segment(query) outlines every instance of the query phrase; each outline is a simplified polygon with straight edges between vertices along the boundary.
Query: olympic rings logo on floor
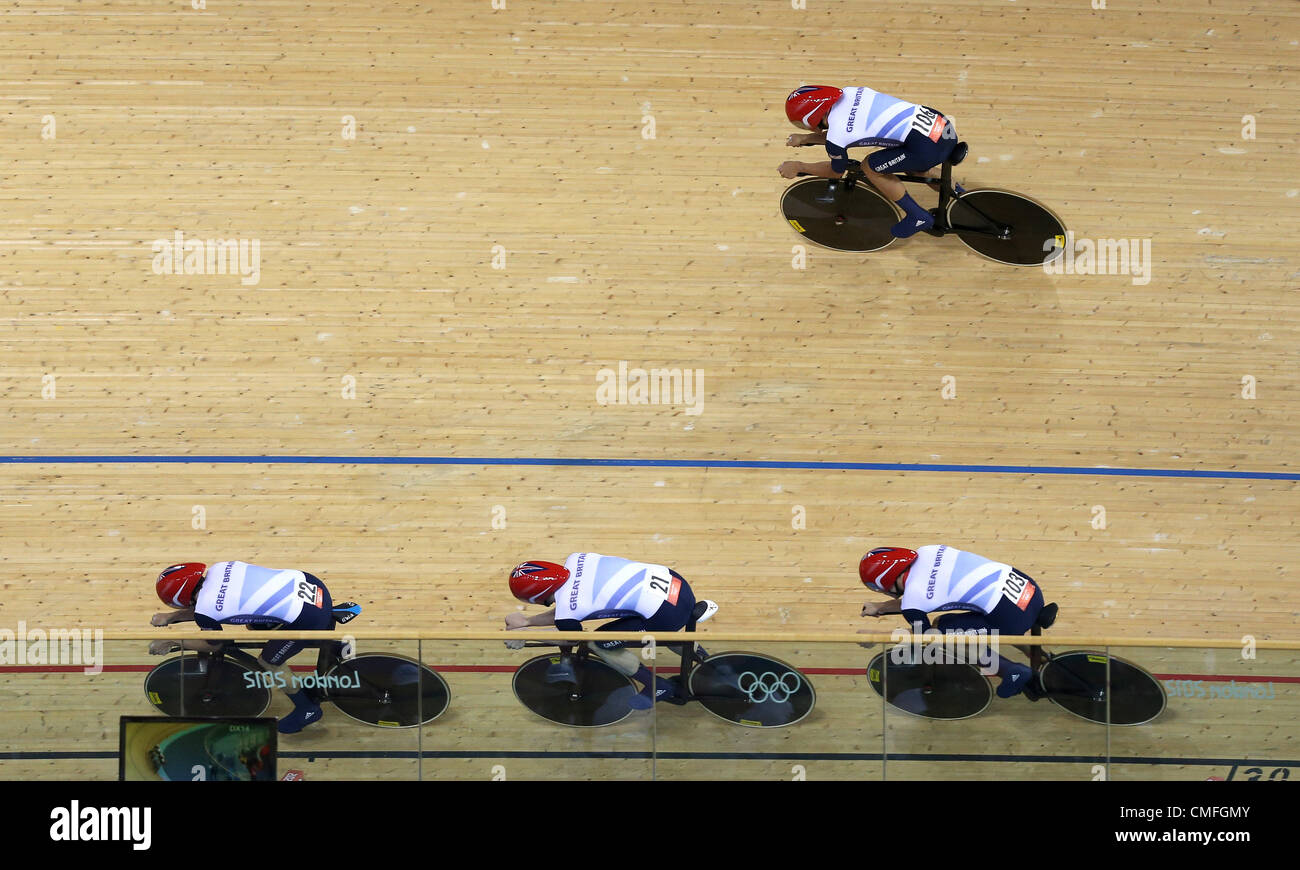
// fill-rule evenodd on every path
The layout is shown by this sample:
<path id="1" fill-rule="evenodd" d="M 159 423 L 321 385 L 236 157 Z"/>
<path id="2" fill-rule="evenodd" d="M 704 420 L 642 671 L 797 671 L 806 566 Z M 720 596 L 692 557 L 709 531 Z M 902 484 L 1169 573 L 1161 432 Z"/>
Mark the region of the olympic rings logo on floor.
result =
<path id="1" fill-rule="evenodd" d="M 779 676 L 775 673 L 770 671 L 757 675 L 753 672 L 745 671 L 737 678 L 737 686 L 748 698 L 753 703 L 763 703 L 770 700 L 783 704 L 802 687 L 802 681 L 799 674 L 793 671 L 789 671 Z M 790 680 L 794 681 L 792 685 L 788 684 Z M 747 687 L 747 677 L 749 682 Z"/>

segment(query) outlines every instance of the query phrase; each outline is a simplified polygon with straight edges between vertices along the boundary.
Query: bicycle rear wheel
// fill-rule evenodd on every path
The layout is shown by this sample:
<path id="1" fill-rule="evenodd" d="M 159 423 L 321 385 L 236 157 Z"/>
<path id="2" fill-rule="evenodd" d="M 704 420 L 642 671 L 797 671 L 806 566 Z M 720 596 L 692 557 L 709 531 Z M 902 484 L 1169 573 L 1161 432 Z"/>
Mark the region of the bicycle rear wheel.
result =
<path id="1" fill-rule="evenodd" d="M 878 653 L 868 664 L 868 680 L 874 690 L 892 706 L 910 714 L 930 719 L 955 720 L 969 718 L 983 712 L 991 702 L 994 693 L 989 682 L 974 665 L 966 663 L 885 663 L 887 652 Z"/>
<path id="2" fill-rule="evenodd" d="M 272 691 L 258 682 L 261 672 L 242 663 L 228 659 L 216 660 L 190 655 L 175 657 L 164 661 L 147 673 L 144 686 L 146 697 L 155 708 L 166 715 L 174 717 L 226 718 L 260 717 L 270 705 Z"/>
<path id="3" fill-rule="evenodd" d="M 815 705 L 816 694 L 808 678 L 788 664 L 766 656 L 744 652 L 725 652 L 710 656 L 691 671 L 688 688 L 692 696 L 711 713 L 729 722 L 750 727 L 782 727 L 794 724 L 806 718 Z"/>
<path id="4" fill-rule="evenodd" d="M 849 252 L 868 252 L 881 249 L 895 242 L 889 228 L 901 218 L 898 210 L 874 189 L 864 183 L 858 183 L 849 191 L 841 181 L 832 190 L 830 180 L 822 178 L 807 178 L 792 184 L 782 195 L 781 208 L 787 222 L 806 239 L 822 247 Z"/>
<path id="5" fill-rule="evenodd" d="M 587 658 L 573 658 L 572 663 L 578 683 L 547 681 L 547 669 L 560 662 L 560 655 L 552 654 L 530 659 L 515 672 L 512 683 L 514 692 L 519 701 L 534 713 L 554 723 L 575 727 L 601 727 L 615 724 L 626 718 L 632 711 L 628 701 L 636 692 L 633 682 L 626 676 L 603 661 Z"/>
<path id="6" fill-rule="evenodd" d="M 370 653 L 358 655 L 335 665 L 324 678 L 322 687 L 327 699 L 346 715 L 365 724 L 388 728 L 409 728 L 432 722 L 449 707 L 450 689 L 444 679 L 429 667 L 411 658 L 393 654 Z"/>
<path id="7" fill-rule="evenodd" d="M 1051 701 L 1072 714 L 1096 723 L 1118 725 L 1140 725 L 1153 720 L 1165 710 L 1167 700 L 1164 688 L 1158 680 L 1137 665 L 1099 652 L 1071 651 L 1053 656 L 1040 670 L 1040 684 Z M 1109 693 L 1106 687 L 1109 670 Z"/>
<path id="8" fill-rule="evenodd" d="M 968 191 L 949 202 L 947 220 L 963 243 L 982 256 L 1004 264 L 1039 266 L 1062 254 L 1066 243 L 1065 223 L 1045 206 L 1021 194 L 997 189 L 980 189 Z"/>

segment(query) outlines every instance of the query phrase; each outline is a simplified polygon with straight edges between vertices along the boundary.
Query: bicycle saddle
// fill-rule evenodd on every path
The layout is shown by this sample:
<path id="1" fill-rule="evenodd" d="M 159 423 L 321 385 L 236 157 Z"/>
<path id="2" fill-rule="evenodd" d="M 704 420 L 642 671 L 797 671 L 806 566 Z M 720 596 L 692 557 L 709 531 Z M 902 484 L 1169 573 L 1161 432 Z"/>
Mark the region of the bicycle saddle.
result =
<path id="1" fill-rule="evenodd" d="M 706 599 L 697 602 L 692 613 L 692 619 L 697 625 L 706 621 L 714 615 L 719 610 L 719 606 L 715 602 Z"/>
<path id="2" fill-rule="evenodd" d="M 344 624 L 350 621 L 361 613 L 361 608 L 358 604 L 350 602 L 333 605 L 332 614 L 335 622 L 339 624 Z"/>
<path id="3" fill-rule="evenodd" d="M 964 142 L 959 142 L 950 155 L 947 162 L 955 166 L 964 160 L 968 153 L 968 145 Z"/>

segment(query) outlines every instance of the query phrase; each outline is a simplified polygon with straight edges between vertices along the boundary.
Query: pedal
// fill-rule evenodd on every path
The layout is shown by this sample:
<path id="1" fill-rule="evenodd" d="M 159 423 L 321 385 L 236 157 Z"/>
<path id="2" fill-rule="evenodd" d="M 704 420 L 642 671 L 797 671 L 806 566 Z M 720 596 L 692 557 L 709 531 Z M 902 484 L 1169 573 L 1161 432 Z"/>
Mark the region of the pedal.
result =
<path id="1" fill-rule="evenodd" d="M 1035 673 L 1023 689 L 1021 693 L 1033 703 L 1046 697 L 1046 692 L 1041 686 L 1039 680 L 1039 674 Z"/>

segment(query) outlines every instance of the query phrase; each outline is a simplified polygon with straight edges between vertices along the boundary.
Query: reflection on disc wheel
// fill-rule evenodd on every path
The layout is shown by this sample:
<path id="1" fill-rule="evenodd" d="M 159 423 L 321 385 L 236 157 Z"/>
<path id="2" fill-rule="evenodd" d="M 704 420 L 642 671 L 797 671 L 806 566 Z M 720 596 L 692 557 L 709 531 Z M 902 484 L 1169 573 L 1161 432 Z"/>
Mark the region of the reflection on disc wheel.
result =
<path id="1" fill-rule="evenodd" d="M 710 712 L 732 723 L 753 727 L 781 727 L 797 723 L 806 717 L 814 707 L 816 698 L 813 688 L 804 675 L 784 662 L 765 656 L 741 652 L 726 652 L 710 656 L 690 673 L 690 691 Z"/>
<path id="2" fill-rule="evenodd" d="M 989 706 L 993 693 L 989 682 L 973 664 L 918 664 L 886 662 L 888 651 L 876 655 L 868 665 L 868 679 L 873 689 L 887 700 L 890 705 L 909 713 L 931 719 L 954 720 L 974 717 Z"/>
<path id="3" fill-rule="evenodd" d="M 537 714 L 553 722 L 574 727 L 599 727 L 614 724 L 626 718 L 633 711 L 628 702 L 636 691 L 632 681 L 605 662 L 593 659 L 577 659 L 573 661 L 577 684 L 566 682 L 547 682 L 546 675 L 547 669 L 560 660 L 559 655 L 546 655 L 529 660 L 514 673 L 513 686 L 515 694 L 524 705 Z"/>
<path id="4" fill-rule="evenodd" d="M 447 709 L 450 699 L 450 690 L 440 675 L 415 660 L 391 654 L 372 653 L 359 655 L 336 665 L 327 675 L 325 687 L 329 700 L 348 716 L 363 722 L 384 727 L 405 728 L 432 721 Z"/>
<path id="5" fill-rule="evenodd" d="M 881 249 L 895 241 L 889 228 L 900 219 L 898 210 L 870 187 L 860 183 L 846 191 L 843 182 L 833 187 L 828 179 L 810 178 L 794 183 L 784 192 L 781 204 L 782 211 L 789 224 L 808 240 L 825 247 L 847 252 L 867 252 Z"/>

